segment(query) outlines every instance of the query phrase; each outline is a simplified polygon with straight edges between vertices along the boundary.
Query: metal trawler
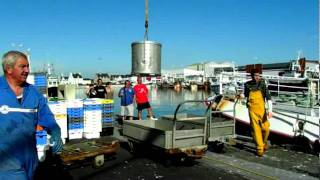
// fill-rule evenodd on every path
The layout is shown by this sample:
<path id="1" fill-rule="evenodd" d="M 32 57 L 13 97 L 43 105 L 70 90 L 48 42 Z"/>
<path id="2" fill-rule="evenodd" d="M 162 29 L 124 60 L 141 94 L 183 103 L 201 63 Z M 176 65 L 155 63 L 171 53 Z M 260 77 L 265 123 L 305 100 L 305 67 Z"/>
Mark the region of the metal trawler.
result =
<path id="1" fill-rule="evenodd" d="M 309 151 L 319 152 L 320 145 L 319 140 L 319 102 L 317 102 L 319 98 L 319 79 L 309 79 L 306 79 L 309 84 L 305 89 L 299 86 L 277 85 L 279 87 L 277 91 L 270 90 L 273 101 L 273 116 L 269 119 L 270 123 L 270 129 L 271 135 L 282 136 L 280 137 L 298 143 L 297 145 L 301 146 Z M 243 91 L 243 86 L 239 86 L 240 82 L 244 82 L 248 75 L 244 73 L 230 74 L 224 73 L 223 76 L 228 76 L 233 78 L 233 83 L 223 86 L 220 92 L 221 94 L 214 97 L 218 103 L 217 108 L 221 111 L 228 111 L 223 113 L 224 116 L 235 118 L 241 124 L 250 125 L 250 120 L 248 110 L 246 106 L 246 100 L 244 99 L 236 100 Z M 270 79 L 274 80 L 278 77 L 283 82 L 287 80 L 291 81 L 295 79 L 291 77 L 279 77 L 263 75 L 263 79 L 268 83 Z M 280 91 L 282 86 L 291 89 L 296 89 L 293 91 Z M 235 114 L 227 110 L 231 110 L 235 108 Z"/>

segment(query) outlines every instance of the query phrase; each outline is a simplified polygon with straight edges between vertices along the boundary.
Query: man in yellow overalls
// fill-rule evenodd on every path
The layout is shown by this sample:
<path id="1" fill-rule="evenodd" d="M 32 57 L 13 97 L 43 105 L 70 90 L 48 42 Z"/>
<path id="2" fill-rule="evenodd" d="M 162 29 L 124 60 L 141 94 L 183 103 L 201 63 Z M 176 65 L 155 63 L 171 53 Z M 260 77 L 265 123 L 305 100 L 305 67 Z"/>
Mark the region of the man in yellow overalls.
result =
<path id="1" fill-rule="evenodd" d="M 247 99 L 247 105 L 249 113 L 251 130 L 252 135 L 256 145 L 256 154 L 261 157 L 268 148 L 267 143 L 268 138 L 269 134 L 269 130 L 270 124 L 268 120 L 272 115 L 272 104 L 271 97 L 266 84 L 265 80 L 260 77 L 260 72 L 256 69 L 252 69 L 251 74 L 252 80 L 245 83 L 245 87 L 244 92 L 245 96 Z M 265 100 L 267 100 L 268 108 L 266 111 L 265 104 Z"/>

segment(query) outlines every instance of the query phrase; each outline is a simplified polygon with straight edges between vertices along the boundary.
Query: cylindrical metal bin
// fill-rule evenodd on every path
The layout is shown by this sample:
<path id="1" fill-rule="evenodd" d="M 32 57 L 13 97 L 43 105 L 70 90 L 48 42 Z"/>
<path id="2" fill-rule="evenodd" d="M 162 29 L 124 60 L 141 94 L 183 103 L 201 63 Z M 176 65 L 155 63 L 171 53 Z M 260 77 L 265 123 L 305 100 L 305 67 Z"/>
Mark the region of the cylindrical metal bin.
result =
<path id="1" fill-rule="evenodd" d="M 161 44 L 157 42 L 151 41 L 141 41 L 139 42 L 134 42 L 131 44 L 132 50 L 132 74 L 137 75 L 145 74 L 146 75 L 160 75 L 161 73 Z"/>

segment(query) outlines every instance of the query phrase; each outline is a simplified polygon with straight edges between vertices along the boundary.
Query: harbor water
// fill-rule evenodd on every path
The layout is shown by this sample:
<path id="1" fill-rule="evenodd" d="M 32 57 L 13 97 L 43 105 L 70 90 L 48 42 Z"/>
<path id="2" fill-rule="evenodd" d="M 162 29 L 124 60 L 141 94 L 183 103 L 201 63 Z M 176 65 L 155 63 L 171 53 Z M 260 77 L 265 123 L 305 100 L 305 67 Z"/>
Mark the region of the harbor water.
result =
<path id="1" fill-rule="evenodd" d="M 211 94 L 204 91 L 192 91 L 183 89 L 179 91 L 176 91 L 172 89 L 163 89 L 154 87 L 150 87 L 149 90 L 149 100 L 153 110 L 155 117 L 159 117 L 163 115 L 174 114 L 176 108 L 181 102 L 189 100 L 203 100 L 207 98 Z M 189 104 L 184 104 L 179 111 L 179 113 L 185 112 L 198 114 L 205 113 L 206 107 L 204 103 L 187 103 Z M 119 99 L 120 98 L 115 98 L 115 102 L 115 106 L 117 106 L 116 104 L 120 104 Z M 119 112 L 121 111 L 120 110 L 116 108 L 115 109 Z"/>
<path id="2" fill-rule="evenodd" d="M 154 116 L 159 117 L 163 115 L 167 115 L 174 114 L 176 108 L 181 102 L 189 100 L 203 100 L 213 95 L 213 92 L 207 92 L 202 90 L 192 91 L 186 89 L 182 89 L 179 91 L 173 90 L 175 89 L 152 87 L 154 86 L 148 86 L 149 92 L 149 101 L 151 106 L 153 110 Z M 205 113 L 206 107 L 204 103 L 189 103 L 184 105 L 179 109 L 179 113 L 184 113 L 188 112 L 189 113 L 200 114 Z M 113 87 L 114 110 L 115 114 L 120 114 L 120 99 L 118 96 L 119 91 L 122 86 L 117 85 Z M 86 87 L 79 87 L 76 92 L 77 92 L 76 97 L 79 98 L 84 98 L 86 97 L 85 93 Z M 146 117 L 146 111 L 143 111 L 143 117 Z M 137 111 L 135 110 L 134 114 L 137 115 Z"/>

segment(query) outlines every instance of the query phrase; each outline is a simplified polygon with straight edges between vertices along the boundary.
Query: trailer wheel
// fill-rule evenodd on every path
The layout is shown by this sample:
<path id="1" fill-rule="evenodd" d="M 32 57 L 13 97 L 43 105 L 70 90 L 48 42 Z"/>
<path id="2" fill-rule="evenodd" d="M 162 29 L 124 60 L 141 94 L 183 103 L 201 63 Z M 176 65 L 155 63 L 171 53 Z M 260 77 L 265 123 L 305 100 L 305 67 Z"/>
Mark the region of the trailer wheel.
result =
<path id="1" fill-rule="evenodd" d="M 128 140 L 128 144 L 130 153 L 134 153 L 134 142 L 130 140 Z"/>
<path id="2" fill-rule="evenodd" d="M 320 144 L 319 140 L 318 140 L 314 142 L 313 148 L 314 154 L 319 154 L 320 152 Z"/>
<path id="3" fill-rule="evenodd" d="M 173 159 L 169 157 L 165 157 L 163 160 L 163 162 L 164 166 L 168 168 L 172 166 L 174 163 L 173 164 Z"/>
<path id="4" fill-rule="evenodd" d="M 93 160 L 93 167 L 95 168 L 99 168 L 103 166 L 104 164 L 104 155 L 103 154 L 101 155 L 96 156 Z"/>
<path id="5" fill-rule="evenodd" d="M 213 152 L 220 153 L 222 152 L 224 148 L 224 144 L 223 142 L 215 141 L 213 142 L 211 142 L 207 145 L 209 146 L 209 150 Z"/>
<path id="6" fill-rule="evenodd" d="M 296 150 L 304 152 L 309 153 L 313 151 L 313 147 L 312 144 L 308 138 L 304 136 L 297 136 L 294 138 L 294 142 L 295 148 Z"/>

